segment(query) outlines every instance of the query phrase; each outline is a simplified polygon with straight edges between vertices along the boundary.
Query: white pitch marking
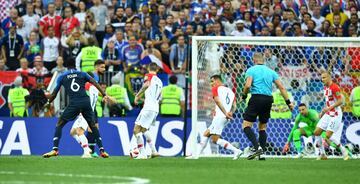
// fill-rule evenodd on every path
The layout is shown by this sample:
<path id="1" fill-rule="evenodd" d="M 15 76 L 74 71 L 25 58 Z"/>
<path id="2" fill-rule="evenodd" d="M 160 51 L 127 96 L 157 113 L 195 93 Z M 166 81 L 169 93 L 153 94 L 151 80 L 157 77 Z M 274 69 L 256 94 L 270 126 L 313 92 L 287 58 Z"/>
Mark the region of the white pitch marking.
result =
<path id="1" fill-rule="evenodd" d="M 128 182 L 115 182 L 111 184 L 146 184 L 150 183 L 150 180 L 148 179 L 141 178 L 135 177 L 115 176 L 94 175 L 81 174 L 77 174 L 57 173 L 51 173 L 47 172 L 43 173 L 34 173 L 24 172 L 4 171 L 0 171 L 0 176 L 1 174 L 6 175 L 18 175 L 16 174 L 23 175 L 31 175 L 44 176 L 42 175 L 51 176 L 65 177 L 76 178 L 80 177 L 83 178 L 93 178 L 102 179 L 121 180 L 128 180 Z M 18 182 L 22 183 L 22 181 L 15 181 L 11 182 L 6 182 L 7 184 L 12 183 L 18 183 Z"/>

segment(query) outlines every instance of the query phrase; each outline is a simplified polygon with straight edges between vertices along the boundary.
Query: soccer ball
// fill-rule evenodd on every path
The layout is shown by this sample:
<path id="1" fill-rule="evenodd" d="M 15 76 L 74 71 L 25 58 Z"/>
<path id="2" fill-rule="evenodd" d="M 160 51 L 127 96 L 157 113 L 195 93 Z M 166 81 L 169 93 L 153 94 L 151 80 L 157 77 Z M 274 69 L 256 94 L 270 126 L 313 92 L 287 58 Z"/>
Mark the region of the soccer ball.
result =
<path id="1" fill-rule="evenodd" d="M 129 151 L 131 152 L 129 154 L 131 158 L 137 158 L 138 157 L 140 152 L 138 148 L 135 148 Z"/>

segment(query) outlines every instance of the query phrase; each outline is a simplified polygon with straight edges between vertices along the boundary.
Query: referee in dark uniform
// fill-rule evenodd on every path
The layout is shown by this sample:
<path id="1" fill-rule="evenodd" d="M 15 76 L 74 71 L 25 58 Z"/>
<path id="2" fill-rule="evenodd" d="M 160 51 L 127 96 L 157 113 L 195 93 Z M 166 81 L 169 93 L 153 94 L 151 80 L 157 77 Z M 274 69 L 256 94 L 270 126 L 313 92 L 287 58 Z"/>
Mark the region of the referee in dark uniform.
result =
<path id="1" fill-rule="evenodd" d="M 253 56 L 253 62 L 256 64 L 250 68 L 246 71 L 246 82 L 244 87 L 242 96 L 242 100 L 246 99 L 249 91 L 252 95 L 249 101 L 243 117 L 244 121 L 242 126 L 245 133 L 247 137 L 251 142 L 253 146 L 253 153 L 249 155 L 247 159 L 251 160 L 263 154 L 265 148 L 267 136 L 266 133 L 266 124 L 270 116 L 271 107 L 273 102 L 272 91 L 272 83 L 275 83 L 277 87 L 280 91 L 290 109 L 293 110 L 294 106 L 289 99 L 287 92 L 279 78 L 278 74 L 274 71 L 264 65 L 263 54 L 255 52 Z M 251 128 L 253 124 L 259 117 L 259 144 L 254 133 Z"/>

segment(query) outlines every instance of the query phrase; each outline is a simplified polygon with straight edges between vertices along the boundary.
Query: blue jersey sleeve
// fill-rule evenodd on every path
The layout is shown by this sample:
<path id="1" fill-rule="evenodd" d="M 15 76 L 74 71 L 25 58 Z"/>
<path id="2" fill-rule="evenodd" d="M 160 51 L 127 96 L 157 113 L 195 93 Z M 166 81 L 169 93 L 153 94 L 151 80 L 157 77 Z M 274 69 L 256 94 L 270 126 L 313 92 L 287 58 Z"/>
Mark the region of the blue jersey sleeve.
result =
<path id="1" fill-rule="evenodd" d="M 89 82 L 92 77 L 88 74 L 84 72 L 81 72 L 81 75 L 84 77 L 87 82 Z"/>
<path id="2" fill-rule="evenodd" d="M 54 87 L 54 92 L 58 92 L 59 91 L 62 84 L 62 80 L 64 76 L 64 75 L 65 74 L 61 75 L 57 78 L 56 85 L 55 89 Z"/>

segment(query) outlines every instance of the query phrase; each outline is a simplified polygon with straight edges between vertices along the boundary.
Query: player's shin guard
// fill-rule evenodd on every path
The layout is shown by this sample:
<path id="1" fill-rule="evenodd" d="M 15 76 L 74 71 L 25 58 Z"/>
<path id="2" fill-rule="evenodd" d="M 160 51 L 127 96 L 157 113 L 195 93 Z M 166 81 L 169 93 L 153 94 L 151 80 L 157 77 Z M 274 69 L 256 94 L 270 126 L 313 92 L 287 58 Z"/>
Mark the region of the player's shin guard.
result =
<path id="1" fill-rule="evenodd" d="M 137 145 L 140 152 L 140 154 L 145 155 L 144 144 L 144 140 L 142 135 L 144 134 L 140 132 L 140 133 L 135 134 L 135 136 L 137 141 Z"/>
<path id="2" fill-rule="evenodd" d="M 149 131 L 145 131 L 147 132 L 144 132 L 144 137 L 145 135 L 146 140 L 149 145 L 151 149 L 152 153 L 157 153 L 155 145 L 152 141 L 152 139 L 150 135 Z"/>
<path id="3" fill-rule="evenodd" d="M 258 149 L 259 145 L 257 139 L 256 141 L 256 137 L 253 131 L 252 131 L 251 127 L 245 127 L 243 130 L 247 137 L 250 141 L 256 150 Z"/>
<path id="4" fill-rule="evenodd" d="M 236 152 L 237 150 L 237 148 L 236 148 L 231 144 L 227 141 L 223 139 L 219 138 L 216 143 L 218 145 L 225 149 L 232 150 L 230 151 Z"/>
<path id="5" fill-rule="evenodd" d="M 301 132 L 299 130 L 295 130 L 293 134 L 293 142 L 298 154 L 300 154 L 302 150 L 301 139 Z"/>
<path id="6" fill-rule="evenodd" d="M 266 149 L 266 145 L 267 135 L 265 130 L 260 130 L 259 133 L 259 141 L 260 145 L 264 152 Z"/>
<path id="7" fill-rule="evenodd" d="M 93 133 L 88 131 L 86 137 L 88 141 L 89 147 L 91 150 L 93 154 L 95 151 L 95 144 L 96 146 L 95 139 Z"/>

